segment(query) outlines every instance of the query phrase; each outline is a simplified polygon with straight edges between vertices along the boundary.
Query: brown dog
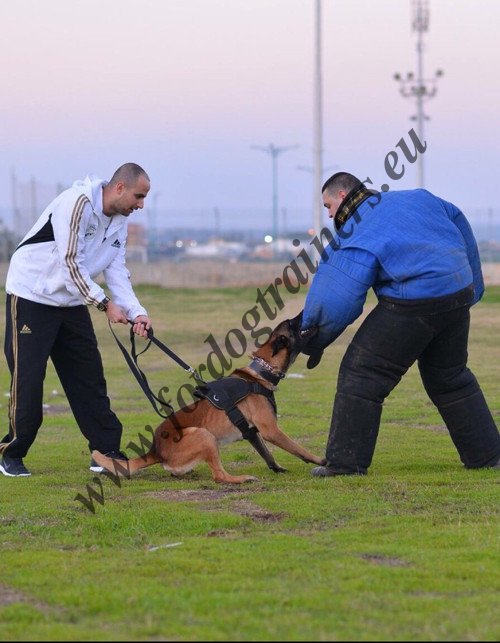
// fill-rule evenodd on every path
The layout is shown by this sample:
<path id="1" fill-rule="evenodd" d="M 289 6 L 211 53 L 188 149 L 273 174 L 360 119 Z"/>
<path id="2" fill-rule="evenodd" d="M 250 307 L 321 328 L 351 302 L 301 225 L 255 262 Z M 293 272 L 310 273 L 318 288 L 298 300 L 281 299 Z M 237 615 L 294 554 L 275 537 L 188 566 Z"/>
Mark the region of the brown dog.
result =
<path id="1" fill-rule="evenodd" d="M 241 431 L 234 425 L 224 411 L 214 406 L 206 399 L 202 399 L 175 412 L 160 424 L 155 431 L 154 443 L 149 453 L 125 462 L 108 458 L 97 451 L 92 452 L 93 459 L 101 466 L 113 473 L 120 472 L 127 476 L 143 468 L 158 463 L 175 476 L 180 476 L 192 470 L 198 462 L 205 461 L 211 468 L 214 481 L 221 483 L 241 483 L 255 480 L 255 477 L 246 475 L 234 476 L 225 471 L 220 459 L 218 445 L 243 439 Z M 236 370 L 220 382 L 234 385 L 233 377 L 259 384 L 271 393 L 315 330 L 300 331 L 301 315 L 293 319 L 284 321 L 275 328 L 267 342 L 253 354 L 253 360 L 249 366 Z M 307 462 L 324 465 L 324 460 L 314 455 L 285 434 L 279 427 L 272 401 L 262 394 L 251 392 L 236 404 L 250 426 L 258 429 L 256 447 L 270 468 L 277 472 L 286 470 L 278 465 L 260 437 Z"/>

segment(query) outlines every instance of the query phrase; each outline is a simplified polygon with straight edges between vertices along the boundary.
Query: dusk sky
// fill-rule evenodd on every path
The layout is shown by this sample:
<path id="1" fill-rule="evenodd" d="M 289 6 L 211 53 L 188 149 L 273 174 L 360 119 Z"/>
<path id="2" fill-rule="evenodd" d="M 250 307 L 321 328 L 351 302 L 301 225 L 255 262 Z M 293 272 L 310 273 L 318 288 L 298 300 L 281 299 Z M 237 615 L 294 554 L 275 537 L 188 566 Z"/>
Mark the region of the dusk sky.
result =
<path id="1" fill-rule="evenodd" d="M 158 208 L 254 206 L 265 209 L 271 201 L 271 161 L 251 145 L 301 146 L 279 158 L 280 206 L 310 207 L 312 175 L 297 169 L 297 165 L 312 166 L 314 0 L 36 0 L 14 0 L 2 2 L 0 52 L 2 99 L 0 105 L 0 179 L 2 211 L 10 206 L 10 172 L 13 167 L 19 180 L 29 180 L 32 175 L 43 183 L 68 183 L 91 172 L 108 178 L 120 163 L 133 160 L 145 167 L 152 180 L 152 193 L 158 192 Z M 400 96 L 393 74 L 416 69 L 415 35 L 411 30 L 411 0 L 323 0 L 324 164 L 333 171 L 339 167 L 394 189 L 416 187 L 416 167 L 408 164 L 403 179 L 389 182 L 384 170 L 384 157 L 412 126 L 413 102 Z M 500 83 L 500 0 L 430 0 L 430 30 L 425 36 L 425 73 L 431 77 L 438 68 L 445 70 L 436 95 L 425 107 L 432 119 L 426 123 L 426 187 L 464 208 L 498 207 Z"/>

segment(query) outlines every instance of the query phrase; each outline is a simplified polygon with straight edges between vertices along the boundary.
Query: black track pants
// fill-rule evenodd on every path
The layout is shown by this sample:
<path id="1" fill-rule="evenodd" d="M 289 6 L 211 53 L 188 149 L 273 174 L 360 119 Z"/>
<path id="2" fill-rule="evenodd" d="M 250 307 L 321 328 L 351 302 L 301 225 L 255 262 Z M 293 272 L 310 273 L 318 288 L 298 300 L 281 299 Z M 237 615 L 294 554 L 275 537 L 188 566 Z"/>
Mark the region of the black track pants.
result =
<path id="1" fill-rule="evenodd" d="M 7 295 L 5 353 L 12 378 L 9 411 L 9 433 L 0 444 L 0 450 L 11 457 L 24 457 L 35 439 L 43 418 L 43 386 L 48 358 L 52 360 L 80 430 L 88 441 L 90 450 L 96 449 L 104 453 L 119 449 L 122 430 L 122 426 L 115 414 L 111 410 L 104 377 L 102 362 L 89 313 L 85 306 L 59 308 L 36 303 L 11 295 Z"/>
<path id="2" fill-rule="evenodd" d="M 467 468 L 477 468 L 494 464 L 500 456 L 500 436 L 476 378 L 467 367 L 467 348 L 470 318 L 468 305 L 460 305 L 460 298 L 451 297 L 448 303 L 445 298 L 439 304 L 399 305 L 382 299 L 365 320 L 351 342 L 341 363 L 326 455 L 329 466 L 340 472 L 351 473 L 365 473 L 371 463 L 378 434 L 383 402 L 412 364 L 417 360 L 424 387 L 443 418 L 462 461 Z M 460 306 L 450 310 L 445 308 L 453 305 Z"/>

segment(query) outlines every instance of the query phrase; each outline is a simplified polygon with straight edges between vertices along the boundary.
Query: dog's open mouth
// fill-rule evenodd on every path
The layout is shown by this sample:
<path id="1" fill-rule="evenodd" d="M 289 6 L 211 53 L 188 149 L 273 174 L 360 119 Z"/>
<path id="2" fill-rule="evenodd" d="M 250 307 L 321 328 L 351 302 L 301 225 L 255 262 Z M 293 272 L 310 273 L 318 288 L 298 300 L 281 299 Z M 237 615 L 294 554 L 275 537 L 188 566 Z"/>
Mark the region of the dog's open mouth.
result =
<path id="1" fill-rule="evenodd" d="M 314 326 L 309 328 L 298 331 L 301 338 L 302 339 L 307 340 L 314 336 L 317 332 L 318 330 L 318 326 Z"/>
<path id="2" fill-rule="evenodd" d="M 312 326 L 305 329 L 300 330 L 298 334 L 299 338 L 296 348 L 299 352 L 307 351 L 307 347 L 312 339 L 317 333 L 320 327 L 317 326 Z"/>
<path id="3" fill-rule="evenodd" d="M 290 331 L 292 332 L 296 345 L 294 346 L 294 350 L 300 352 L 317 333 L 319 330 L 318 326 L 314 325 L 301 330 L 303 314 L 303 310 L 296 317 L 288 321 Z"/>

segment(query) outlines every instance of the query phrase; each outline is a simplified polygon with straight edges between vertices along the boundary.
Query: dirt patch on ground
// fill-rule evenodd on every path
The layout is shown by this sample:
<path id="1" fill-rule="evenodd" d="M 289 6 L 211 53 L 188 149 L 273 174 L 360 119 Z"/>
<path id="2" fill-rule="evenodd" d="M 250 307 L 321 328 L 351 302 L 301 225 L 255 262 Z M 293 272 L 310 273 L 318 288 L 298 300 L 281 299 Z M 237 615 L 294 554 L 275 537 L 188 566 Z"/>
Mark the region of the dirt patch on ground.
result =
<path id="1" fill-rule="evenodd" d="M 258 492 L 264 490 L 264 488 L 253 485 L 250 487 L 223 487 L 219 489 L 183 489 L 181 490 L 167 489 L 161 491 L 148 493 L 147 495 L 161 500 L 172 502 L 184 502 L 188 501 L 197 502 L 212 502 L 238 495 Z"/>
<path id="2" fill-rule="evenodd" d="M 57 415 L 71 412 L 69 405 L 45 405 L 44 403 L 43 410 L 43 415 Z"/>
<path id="3" fill-rule="evenodd" d="M 403 426 L 415 429 L 432 431 L 438 433 L 447 433 L 448 431 L 444 424 L 423 424 L 415 422 L 409 422 L 405 420 L 400 421 L 391 421 L 387 422 L 388 425 L 395 426 Z"/>
<path id="4" fill-rule="evenodd" d="M 390 567 L 407 567 L 412 566 L 408 562 L 396 557 L 389 557 L 384 555 L 374 554 L 361 554 L 360 557 L 364 560 L 373 564 L 385 566 Z"/>
<path id="5" fill-rule="evenodd" d="M 51 607 L 41 602 L 31 598 L 19 591 L 4 585 L 0 585 L 0 606 L 6 606 L 17 603 L 24 603 L 29 605 L 44 612 L 52 611 Z"/>
<path id="6" fill-rule="evenodd" d="M 0 605 L 3 606 L 9 605 L 13 603 L 26 602 L 30 601 L 21 593 L 16 590 L 0 585 Z"/>
<path id="7" fill-rule="evenodd" d="M 428 424 L 422 425 L 424 424 L 412 424 L 413 427 L 418 429 L 429 430 L 438 433 L 447 433 L 448 431 L 445 425 L 444 424 L 440 425 Z"/>
<path id="8" fill-rule="evenodd" d="M 262 522 L 266 523 L 271 522 L 278 522 L 283 520 L 287 515 L 283 512 L 274 513 L 262 508 L 255 504 L 246 500 L 238 500 L 232 503 L 231 508 L 233 512 L 243 516 L 248 517 L 257 522 Z"/>
<path id="9" fill-rule="evenodd" d="M 241 532 L 233 529 L 218 529 L 209 531 L 206 535 L 207 537 L 228 538 L 236 538 L 241 537 Z"/>
<path id="10" fill-rule="evenodd" d="M 257 522 L 266 523 L 279 522 L 287 516 L 283 511 L 275 513 L 265 509 L 243 498 L 244 495 L 265 490 L 263 487 L 257 488 L 253 486 L 249 488 L 235 487 L 216 489 L 173 490 L 169 489 L 157 492 L 147 493 L 148 496 L 160 499 L 169 502 L 194 502 L 199 503 L 201 509 L 205 511 L 214 511 L 229 510 L 239 515 L 248 517 Z M 212 536 L 227 537 L 235 534 L 233 532 L 229 533 L 225 530 L 216 530 L 207 534 Z M 218 502 L 225 499 L 233 500 L 228 507 Z"/>

